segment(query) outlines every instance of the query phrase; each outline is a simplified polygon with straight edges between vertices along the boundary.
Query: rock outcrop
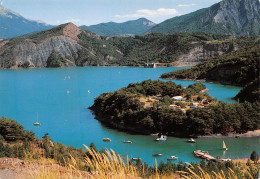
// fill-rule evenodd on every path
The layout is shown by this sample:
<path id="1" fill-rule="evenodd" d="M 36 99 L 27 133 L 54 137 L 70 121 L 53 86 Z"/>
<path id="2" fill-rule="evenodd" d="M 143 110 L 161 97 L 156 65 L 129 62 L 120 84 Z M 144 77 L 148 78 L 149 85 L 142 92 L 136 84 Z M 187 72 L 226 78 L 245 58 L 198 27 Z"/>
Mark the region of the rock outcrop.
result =
<path id="1" fill-rule="evenodd" d="M 238 50 L 239 48 L 238 46 L 232 43 L 226 42 L 228 43 L 211 43 L 203 45 L 198 46 L 191 50 L 187 53 L 179 56 L 176 62 L 174 62 L 174 65 L 177 66 L 193 66 L 198 64 L 204 61 L 214 58 L 223 54 Z"/>
<path id="2" fill-rule="evenodd" d="M 35 44 L 30 40 L 25 40 L 24 42 L 11 47 L 4 51 L 2 55 L 0 57 L 0 67 L 3 68 L 16 68 L 20 65 L 21 66 L 27 62 L 30 62 L 31 66 L 34 67 L 46 67 L 47 65 L 47 60 L 50 55 L 53 51 L 57 51 L 65 58 L 72 58 L 74 54 L 78 52 L 82 47 L 74 40 L 68 37 L 56 36 L 58 37 L 52 37 L 47 39 L 43 42 L 39 44 Z M 6 60 L 10 60 L 10 63 L 7 64 L 2 62 L 8 61 Z"/>
<path id="3" fill-rule="evenodd" d="M 50 67 L 83 66 L 96 65 L 96 63 L 91 59 L 95 58 L 99 58 L 102 60 L 107 59 L 105 60 L 116 59 L 112 55 L 108 54 L 103 55 L 96 52 L 90 44 L 84 46 L 78 36 L 82 33 L 87 39 L 100 41 L 100 36 L 94 34 L 86 31 L 83 31 L 73 24 L 69 23 L 64 25 L 59 26 L 53 29 L 37 33 L 25 38 L 21 38 L 9 39 L 0 41 L 0 68 L 13 68 L 11 69 L 22 67 L 36 67 L 40 68 L 45 67 Z M 57 64 L 53 66 L 47 64 L 47 61 L 50 56 L 52 52 L 57 52 L 65 60 L 61 63 Z M 77 61 L 80 55 L 80 52 L 84 52 L 84 57 L 81 56 L 81 62 Z M 89 58 L 91 60 L 88 62 Z"/>

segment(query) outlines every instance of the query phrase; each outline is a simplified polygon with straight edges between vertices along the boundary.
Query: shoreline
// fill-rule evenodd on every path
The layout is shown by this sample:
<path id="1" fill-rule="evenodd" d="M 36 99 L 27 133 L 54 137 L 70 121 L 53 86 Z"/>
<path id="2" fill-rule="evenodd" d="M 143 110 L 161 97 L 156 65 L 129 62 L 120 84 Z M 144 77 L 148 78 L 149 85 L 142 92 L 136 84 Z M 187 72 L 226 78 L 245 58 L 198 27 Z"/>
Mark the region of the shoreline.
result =
<path id="1" fill-rule="evenodd" d="M 175 135 L 167 134 L 166 135 L 170 137 L 183 138 L 191 138 L 189 137 L 196 138 L 210 138 L 208 139 L 217 138 L 253 138 L 260 137 L 260 129 L 257 129 L 253 131 L 248 131 L 245 133 L 228 133 L 227 135 L 219 134 L 203 135 L 205 136 L 197 135 L 191 135 L 187 136 L 179 134 Z M 148 131 L 144 131 L 144 130 L 141 131 L 133 127 L 128 127 L 113 123 L 110 123 L 101 117 L 94 114 L 96 120 L 98 121 L 103 125 L 109 128 L 123 132 L 133 135 L 137 135 L 154 136 L 153 134 L 155 133 L 159 133 L 161 132 L 156 132 L 152 133 Z"/>
<path id="2" fill-rule="evenodd" d="M 259 129 L 252 131 L 248 131 L 245 133 L 240 133 L 242 134 L 236 133 L 228 133 L 227 135 L 217 134 L 208 135 L 202 136 L 198 136 L 198 138 L 245 138 L 260 137 L 260 129 Z"/>
<path id="3" fill-rule="evenodd" d="M 164 80 L 178 80 L 189 81 L 204 82 L 212 84 L 216 84 L 227 85 L 232 86 L 243 87 L 242 83 L 241 85 L 231 83 L 224 81 L 217 81 L 202 79 L 193 79 L 187 78 L 183 79 L 179 78 L 162 78 L 160 75 L 159 79 L 160 78 Z"/>
<path id="4" fill-rule="evenodd" d="M 117 65 L 119 66 L 115 65 L 110 65 L 112 66 L 106 65 L 101 65 L 99 66 L 72 66 L 56 67 L 32 67 L 24 68 L 20 67 L 16 68 L 0 68 L 0 70 L 16 70 L 31 69 L 46 69 L 44 68 L 50 69 L 54 69 L 67 68 L 80 67 L 84 67 L 82 68 L 87 67 L 128 67 L 141 68 L 145 68 L 145 67 L 141 65 L 137 66 L 128 66 L 122 65 L 124 66 Z M 191 67 L 189 66 L 170 66 L 168 67 L 156 67 L 159 68 L 170 68 L 174 67 L 178 68 L 185 67 Z M 155 68 L 150 68 L 153 69 Z"/>

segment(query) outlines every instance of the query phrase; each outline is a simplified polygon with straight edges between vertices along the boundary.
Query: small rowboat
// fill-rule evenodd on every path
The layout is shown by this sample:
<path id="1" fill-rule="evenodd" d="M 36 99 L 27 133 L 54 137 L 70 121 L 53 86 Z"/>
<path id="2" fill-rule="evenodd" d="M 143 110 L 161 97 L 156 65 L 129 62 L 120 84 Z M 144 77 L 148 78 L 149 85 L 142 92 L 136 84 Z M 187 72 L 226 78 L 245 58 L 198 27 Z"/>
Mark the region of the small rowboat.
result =
<path id="1" fill-rule="evenodd" d="M 164 154 L 159 153 L 157 154 L 153 154 L 153 156 L 156 156 L 154 157 L 158 156 L 162 156 Z"/>
<path id="2" fill-rule="evenodd" d="M 109 138 L 103 138 L 103 141 L 106 142 L 110 142 L 113 141 Z"/>

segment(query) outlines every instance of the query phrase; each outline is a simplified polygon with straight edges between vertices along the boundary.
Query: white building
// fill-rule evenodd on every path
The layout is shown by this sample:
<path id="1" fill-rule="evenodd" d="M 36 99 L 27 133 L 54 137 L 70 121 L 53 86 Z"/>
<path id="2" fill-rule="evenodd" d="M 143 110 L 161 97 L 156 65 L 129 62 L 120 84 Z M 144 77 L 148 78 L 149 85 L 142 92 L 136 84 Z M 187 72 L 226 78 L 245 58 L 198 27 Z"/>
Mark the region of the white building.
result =
<path id="1" fill-rule="evenodd" d="M 174 100 L 177 101 L 183 101 L 185 99 L 181 96 L 175 96 L 171 98 Z"/>

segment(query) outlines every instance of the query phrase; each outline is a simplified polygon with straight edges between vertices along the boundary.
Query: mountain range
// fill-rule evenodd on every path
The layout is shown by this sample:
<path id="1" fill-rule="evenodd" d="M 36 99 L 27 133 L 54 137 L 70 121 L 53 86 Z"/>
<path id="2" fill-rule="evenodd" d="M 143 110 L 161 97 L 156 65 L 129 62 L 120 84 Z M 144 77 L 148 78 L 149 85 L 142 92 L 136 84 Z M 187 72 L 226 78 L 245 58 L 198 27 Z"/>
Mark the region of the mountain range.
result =
<path id="1" fill-rule="evenodd" d="M 215 4 L 208 8 L 201 9 L 185 15 L 174 17 L 156 25 L 155 23 L 145 18 L 119 23 L 111 22 L 88 26 L 79 26 L 83 30 L 90 31 L 98 35 L 107 36 L 121 36 L 126 37 L 151 33 L 166 33 L 164 34 L 183 32 L 200 32 L 229 35 L 250 36 L 260 36 L 260 4 L 259 0 L 224 0 Z M 39 21 L 35 21 L 27 19 L 16 13 L 1 6 L 0 7 L 0 39 L 11 38 L 38 31 L 49 29 L 55 27 Z"/>
<path id="2" fill-rule="evenodd" d="M 260 4 L 259 0 L 224 0 L 208 8 L 203 9 L 184 15 L 172 18 L 165 21 L 153 27 L 148 33 L 154 32 L 165 33 L 188 32 L 202 32 L 220 34 L 238 35 L 245 36 L 249 36 L 260 35 Z"/>
<path id="3" fill-rule="evenodd" d="M 104 36 L 125 36 L 142 35 L 156 25 L 155 23 L 145 18 L 138 18 L 140 19 L 125 22 L 121 23 L 110 22 L 106 23 L 101 23 L 96 25 L 86 26 L 80 26 L 81 29 L 90 31 L 96 34 Z"/>
<path id="4" fill-rule="evenodd" d="M 49 29 L 53 27 L 53 26 L 39 21 L 35 21 L 27 19 L 23 17 L 19 14 L 7 9 L 0 5 L 0 39 L 10 38 L 23 35 L 26 34 L 36 31 L 39 31 Z"/>

